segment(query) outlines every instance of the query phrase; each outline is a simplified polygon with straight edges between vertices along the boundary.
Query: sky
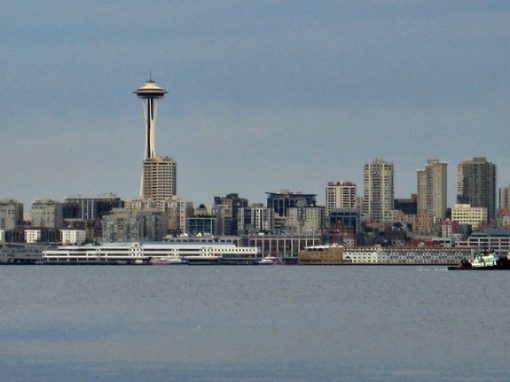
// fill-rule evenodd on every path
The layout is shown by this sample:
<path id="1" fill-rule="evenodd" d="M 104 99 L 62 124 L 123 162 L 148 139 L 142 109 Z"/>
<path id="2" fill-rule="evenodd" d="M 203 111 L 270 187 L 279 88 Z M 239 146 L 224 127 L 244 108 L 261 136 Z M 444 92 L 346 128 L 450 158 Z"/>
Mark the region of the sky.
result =
<path id="1" fill-rule="evenodd" d="M 407 197 L 416 191 L 416 173 L 432 157 L 448 162 L 449 205 L 454 204 L 456 163 L 480 155 L 497 164 L 497 187 L 510 185 L 510 7 L 510 1 L 472 0 L 232 1 L 41 1 L 5 0 L 0 3 L 0 198 L 14 198 L 28 205 L 37 198 L 51 198 L 62 201 L 69 195 L 95 196 L 110 191 L 127 200 L 138 197 L 145 140 L 142 104 L 133 93 L 150 76 L 169 92 L 159 106 L 156 134 L 158 154 L 174 158 L 178 165 L 178 195 L 196 204 L 211 204 L 214 196 L 235 192 L 253 202 L 265 202 L 265 191 L 291 190 L 317 194 L 321 204 L 328 181 L 346 180 L 355 182 L 363 194 L 363 163 L 379 158 L 395 163 L 395 197 Z"/>

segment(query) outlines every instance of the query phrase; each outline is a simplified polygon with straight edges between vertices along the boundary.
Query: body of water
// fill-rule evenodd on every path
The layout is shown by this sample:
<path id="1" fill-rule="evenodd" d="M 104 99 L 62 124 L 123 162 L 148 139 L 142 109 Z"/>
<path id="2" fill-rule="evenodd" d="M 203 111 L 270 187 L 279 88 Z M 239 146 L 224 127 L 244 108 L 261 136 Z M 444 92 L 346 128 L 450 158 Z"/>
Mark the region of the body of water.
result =
<path id="1" fill-rule="evenodd" d="M 2 266 L 0 270 L 0 374 L 5 381 L 320 381 L 332 380 L 376 381 L 510 381 L 510 306 L 508 302 L 510 272 L 447 272 L 444 267 L 277 266 Z"/>

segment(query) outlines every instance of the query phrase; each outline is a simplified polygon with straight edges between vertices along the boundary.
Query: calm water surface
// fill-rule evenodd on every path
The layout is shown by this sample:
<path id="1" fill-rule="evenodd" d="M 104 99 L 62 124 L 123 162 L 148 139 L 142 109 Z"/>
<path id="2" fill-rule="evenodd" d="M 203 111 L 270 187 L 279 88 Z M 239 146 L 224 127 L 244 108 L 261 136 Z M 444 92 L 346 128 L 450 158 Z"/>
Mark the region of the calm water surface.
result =
<path id="1" fill-rule="evenodd" d="M 5 381 L 326 381 L 332 380 L 371 381 L 510 381 L 510 306 L 509 302 L 510 272 L 449 272 L 439 267 L 356 267 L 152 266 L 2 266 L 0 270 L 0 374 Z"/>

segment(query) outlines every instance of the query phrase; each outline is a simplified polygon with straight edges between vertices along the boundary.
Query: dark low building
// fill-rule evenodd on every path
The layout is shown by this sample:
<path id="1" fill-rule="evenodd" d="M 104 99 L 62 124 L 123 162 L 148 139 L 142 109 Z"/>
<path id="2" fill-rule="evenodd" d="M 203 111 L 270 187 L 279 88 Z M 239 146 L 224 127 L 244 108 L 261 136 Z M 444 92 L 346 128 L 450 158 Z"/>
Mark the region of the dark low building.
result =
<path id="1" fill-rule="evenodd" d="M 114 194 L 106 194 L 104 195 L 100 195 L 96 197 L 89 197 L 75 196 L 66 198 L 63 207 L 64 219 L 81 219 L 90 221 L 100 219 L 115 208 L 124 208 L 124 201 Z"/>
<path id="2" fill-rule="evenodd" d="M 210 217 L 194 217 L 192 218 L 188 218 L 187 222 L 188 224 L 188 234 L 194 236 L 199 235 L 211 235 L 211 236 L 216 234 L 216 218 Z"/>
<path id="3" fill-rule="evenodd" d="M 281 216 L 287 216 L 287 212 L 288 208 L 295 207 L 311 207 L 316 206 L 316 194 L 295 193 L 288 191 L 283 191 L 279 193 L 266 192 L 267 196 L 267 207 L 273 209 L 275 213 Z"/>
<path id="4" fill-rule="evenodd" d="M 399 198 L 394 200 L 394 208 L 403 212 L 404 214 L 409 215 L 416 215 L 417 213 L 417 196 L 416 194 L 412 194 L 410 198 Z"/>
<path id="5" fill-rule="evenodd" d="M 329 221 L 329 226 L 332 227 L 338 226 L 347 227 L 351 227 L 355 234 L 359 233 L 361 229 L 360 208 L 341 208 L 335 209 L 335 208 L 330 210 Z"/>

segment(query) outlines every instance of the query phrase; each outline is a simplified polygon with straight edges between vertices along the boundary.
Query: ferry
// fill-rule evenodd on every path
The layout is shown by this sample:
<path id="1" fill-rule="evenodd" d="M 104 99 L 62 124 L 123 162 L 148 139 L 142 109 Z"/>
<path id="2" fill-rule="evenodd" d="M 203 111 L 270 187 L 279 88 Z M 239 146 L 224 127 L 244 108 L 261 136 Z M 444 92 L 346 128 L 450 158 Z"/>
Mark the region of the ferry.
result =
<path id="1" fill-rule="evenodd" d="M 251 247 L 238 247 L 232 243 L 204 242 L 189 242 L 177 243 L 159 242 L 155 243 L 133 242 L 126 243 L 107 243 L 100 245 L 62 246 L 52 249 L 48 249 L 42 252 L 42 258 L 46 264 L 147 264 L 164 263 L 168 264 L 173 261 L 184 262 L 190 264 L 212 264 L 221 263 L 221 259 L 257 259 L 260 249 Z"/>

